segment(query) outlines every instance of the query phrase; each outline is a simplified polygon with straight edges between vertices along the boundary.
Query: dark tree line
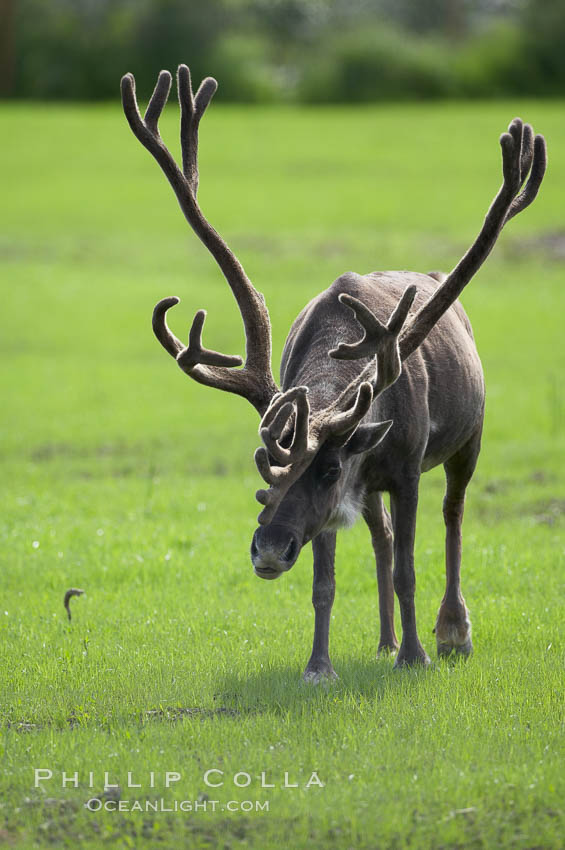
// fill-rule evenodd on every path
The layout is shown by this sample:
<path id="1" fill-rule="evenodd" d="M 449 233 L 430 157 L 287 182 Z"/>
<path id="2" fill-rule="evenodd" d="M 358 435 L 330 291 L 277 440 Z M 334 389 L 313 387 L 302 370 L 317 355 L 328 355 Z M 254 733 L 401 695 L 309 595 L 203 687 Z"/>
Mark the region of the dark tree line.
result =
<path id="1" fill-rule="evenodd" d="M 159 70 L 188 61 L 196 78 L 212 73 L 221 80 L 220 98 L 238 101 L 276 101 L 343 102 L 409 98 L 484 97 L 518 94 L 561 96 L 565 82 L 565 3 L 561 0 L 325 0 L 47 0 L 0 0 L 0 84 L 3 97 L 92 100 L 116 98 L 118 78 L 127 70 L 134 70 L 141 92 L 148 92 Z"/>

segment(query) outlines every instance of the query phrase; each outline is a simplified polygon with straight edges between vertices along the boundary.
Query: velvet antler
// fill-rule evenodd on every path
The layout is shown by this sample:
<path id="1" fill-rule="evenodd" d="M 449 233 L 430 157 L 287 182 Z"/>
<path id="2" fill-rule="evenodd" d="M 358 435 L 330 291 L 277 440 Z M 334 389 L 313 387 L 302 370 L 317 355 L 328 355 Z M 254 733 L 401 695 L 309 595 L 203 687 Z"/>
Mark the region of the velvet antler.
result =
<path id="1" fill-rule="evenodd" d="M 168 71 L 161 72 L 143 119 L 136 101 L 134 76 L 127 73 L 122 79 L 122 100 L 124 111 L 133 133 L 159 164 L 172 187 L 187 221 L 218 263 L 233 293 L 243 319 L 246 339 L 246 358 L 244 367 L 237 371 L 229 371 L 243 363 L 240 357 L 220 353 L 203 347 L 201 336 L 206 313 L 203 309 L 196 313 L 189 336 L 189 344 L 185 347 L 170 330 L 166 321 L 166 312 L 180 300 L 175 297 L 165 298 L 156 305 L 153 315 L 153 331 L 163 346 L 176 360 L 182 370 L 199 383 L 241 395 L 252 403 L 259 413 L 263 414 L 277 389 L 271 370 L 271 332 L 268 312 L 262 295 L 253 287 L 240 263 L 224 241 L 205 218 L 196 200 L 198 187 L 198 132 L 200 121 L 217 88 L 217 82 L 209 77 L 203 81 L 197 92 L 193 94 L 189 69 L 186 65 L 179 65 L 177 80 L 181 117 L 182 172 L 160 137 L 158 122 L 169 95 L 172 78 Z"/>
<path id="2" fill-rule="evenodd" d="M 491 252 L 504 225 L 533 202 L 538 192 L 546 170 L 547 158 L 545 139 L 542 135 L 534 135 L 532 127 L 516 117 L 509 126 L 508 132 L 501 135 L 500 140 L 502 151 L 503 183 L 487 214 L 482 228 L 474 243 L 428 301 L 420 308 L 406 328 L 400 341 L 400 353 L 402 362 L 419 346 L 440 318 L 455 301 Z"/>

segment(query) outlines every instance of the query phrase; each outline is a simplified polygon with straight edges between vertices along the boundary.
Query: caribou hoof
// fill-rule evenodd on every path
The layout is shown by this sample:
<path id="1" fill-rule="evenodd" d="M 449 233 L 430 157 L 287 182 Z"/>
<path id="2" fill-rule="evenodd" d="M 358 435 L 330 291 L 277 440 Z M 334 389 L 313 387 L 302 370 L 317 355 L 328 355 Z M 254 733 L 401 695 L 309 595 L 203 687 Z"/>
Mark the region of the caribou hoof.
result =
<path id="1" fill-rule="evenodd" d="M 465 607 L 457 618 L 443 615 L 440 608 L 435 628 L 437 651 L 439 658 L 456 657 L 468 657 L 473 649 L 471 634 L 471 623 Z"/>
<path id="2" fill-rule="evenodd" d="M 399 669 L 403 667 L 413 667 L 422 666 L 426 667 L 430 665 L 431 660 L 421 645 L 415 652 L 411 653 L 406 652 L 401 645 L 401 647 L 394 663 L 394 669 Z"/>
<path id="3" fill-rule="evenodd" d="M 314 685 L 322 684 L 326 685 L 330 684 L 338 678 L 337 674 L 329 664 L 329 667 L 325 667 L 321 669 L 306 669 L 303 675 L 303 679 L 306 683 Z"/>
<path id="4" fill-rule="evenodd" d="M 462 643 L 454 644 L 437 640 L 437 649 L 438 657 L 443 658 L 466 658 L 473 652 L 473 644 L 470 636 Z"/>
<path id="5" fill-rule="evenodd" d="M 379 644 L 377 651 L 377 659 L 384 657 L 391 656 L 395 656 L 399 649 L 399 644 L 396 642 L 385 642 Z"/>

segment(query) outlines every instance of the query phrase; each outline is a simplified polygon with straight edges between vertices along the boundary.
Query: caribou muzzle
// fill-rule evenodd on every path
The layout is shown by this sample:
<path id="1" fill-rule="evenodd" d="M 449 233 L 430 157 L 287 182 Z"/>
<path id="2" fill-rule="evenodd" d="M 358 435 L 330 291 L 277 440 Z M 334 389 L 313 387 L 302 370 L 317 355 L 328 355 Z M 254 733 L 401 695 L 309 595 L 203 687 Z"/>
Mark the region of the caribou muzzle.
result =
<path id="1" fill-rule="evenodd" d="M 296 535 L 286 527 L 269 525 L 259 527 L 254 534 L 251 546 L 251 558 L 256 575 L 268 581 L 277 578 L 284 572 L 289 571 L 296 561 L 300 552 L 301 546 Z"/>

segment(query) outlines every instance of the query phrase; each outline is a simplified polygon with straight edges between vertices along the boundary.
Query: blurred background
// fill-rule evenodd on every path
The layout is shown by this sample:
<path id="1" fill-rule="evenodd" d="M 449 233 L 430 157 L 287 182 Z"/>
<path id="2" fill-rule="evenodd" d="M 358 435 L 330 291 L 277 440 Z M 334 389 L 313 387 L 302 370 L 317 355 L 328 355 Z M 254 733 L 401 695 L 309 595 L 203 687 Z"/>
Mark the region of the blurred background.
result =
<path id="1" fill-rule="evenodd" d="M 559 96 L 565 86 L 565 3 L 561 0 L 324 0 L 86 0 L 0 0 L 0 85 L 4 98 L 93 100 L 115 99 L 116 81 L 127 69 L 135 72 L 141 90 L 150 88 L 160 68 L 172 68 L 189 57 L 195 79 L 212 73 L 223 82 L 218 97 L 234 102 L 361 102 L 405 99 L 492 98 L 520 95 Z"/>

